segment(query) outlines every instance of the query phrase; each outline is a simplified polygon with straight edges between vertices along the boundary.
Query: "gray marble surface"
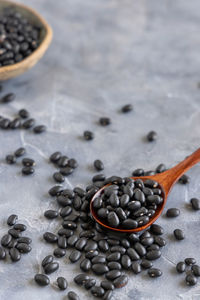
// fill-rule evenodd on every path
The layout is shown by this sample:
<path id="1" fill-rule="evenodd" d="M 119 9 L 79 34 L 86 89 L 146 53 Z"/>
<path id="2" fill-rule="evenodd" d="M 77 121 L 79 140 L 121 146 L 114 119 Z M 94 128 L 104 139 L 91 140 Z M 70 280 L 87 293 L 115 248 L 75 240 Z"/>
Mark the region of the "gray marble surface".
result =
<path id="1" fill-rule="evenodd" d="M 4 84 L 4 92 L 15 92 L 18 96 L 13 103 L 0 107 L 0 114 L 10 117 L 15 115 L 20 108 L 27 108 L 39 122 L 48 125 L 48 132 L 39 136 L 24 131 L 8 132 L 0 131 L 0 236 L 7 232 L 6 217 L 12 213 L 17 213 L 21 221 L 28 225 L 28 234 L 33 238 L 33 249 L 30 255 L 24 255 L 21 261 L 15 264 L 0 262 L 0 300 L 37 300 L 66 299 L 67 292 L 59 292 L 53 283 L 58 275 L 67 277 L 70 288 L 78 292 L 81 300 L 92 298 L 89 292 L 76 288 L 73 282 L 73 276 L 78 272 L 78 266 L 68 264 L 68 256 L 61 261 L 59 271 L 51 276 L 52 287 L 38 288 L 32 280 L 35 273 L 41 271 L 40 263 L 43 257 L 52 252 L 53 247 L 44 243 L 41 236 L 46 230 L 53 231 L 60 225 L 57 221 L 49 222 L 42 215 L 46 209 L 56 207 L 55 200 L 48 197 L 47 192 L 53 183 L 51 175 L 54 170 L 48 162 L 49 155 L 57 149 L 79 161 L 79 168 L 66 182 L 66 187 L 85 186 L 95 173 L 91 166 L 94 159 L 99 158 L 104 161 L 106 175 L 118 174 L 124 176 L 130 175 L 135 168 L 153 169 L 163 161 L 169 168 L 199 147 L 200 113 L 200 91 L 197 85 L 200 79 L 199 36 L 200 14 L 200 2 L 196 0 L 137 1 L 129 0 L 58 0 L 22 0 L 27 4 L 40 11 L 53 27 L 54 33 L 53 43 L 45 56 L 37 66 L 22 76 Z M 195 287 L 186 287 L 183 276 L 175 273 L 175 264 L 186 257 L 195 257 L 199 264 L 199 228 L 200 224 L 199 213 L 191 211 L 188 206 L 191 197 L 199 197 L 200 189 L 200 166 L 196 165 L 189 173 L 192 182 L 186 186 L 176 185 L 169 196 L 165 211 L 170 207 L 177 207 L 181 209 L 181 215 L 173 220 L 167 220 L 164 215 L 158 220 L 165 228 L 165 234 L 167 245 L 162 252 L 164 256 L 153 264 L 163 270 L 163 277 L 150 281 L 145 272 L 137 276 L 130 274 L 130 280 L 126 287 L 115 292 L 113 299 L 135 300 L 200 299 L 199 281 Z M 25 146 L 30 156 L 37 161 L 36 174 L 32 177 L 22 177 L 20 173 L 20 164 L 12 166 L 5 165 L 4 156 L 21 146 Z M 143 139 L 149 130 L 156 130 L 159 137 L 157 143 L 148 143 Z M 172 234 L 175 227 L 185 230 L 186 240 L 179 242 L 174 240 Z M 80 137 L 87 128 L 95 131 L 95 139 L 91 142 L 85 142 Z M 110 116 L 113 124 L 106 128 L 100 127 L 97 123 L 100 116 Z M 128 103 L 134 104 L 134 112 L 124 115 L 118 113 L 121 106 Z"/>

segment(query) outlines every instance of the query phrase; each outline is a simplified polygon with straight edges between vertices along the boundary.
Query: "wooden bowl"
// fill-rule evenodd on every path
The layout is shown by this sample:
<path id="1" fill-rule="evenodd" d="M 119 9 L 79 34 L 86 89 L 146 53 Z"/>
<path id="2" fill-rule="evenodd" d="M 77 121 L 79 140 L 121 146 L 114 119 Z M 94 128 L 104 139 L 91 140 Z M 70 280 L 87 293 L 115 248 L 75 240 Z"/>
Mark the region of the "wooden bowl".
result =
<path id="1" fill-rule="evenodd" d="M 50 26 L 48 24 L 37 12 L 30 8 L 22 4 L 20 4 L 13 2 L 5 0 L 1 0 L 0 3 L 0 13 L 4 8 L 9 7 L 13 8 L 18 12 L 19 12 L 25 17 L 34 25 L 40 26 L 41 30 L 38 48 L 34 50 L 32 54 L 21 61 L 21 62 L 13 64 L 14 65 L 4 66 L 0 67 L 0 80 L 6 80 L 17 76 L 20 75 L 26 71 L 34 66 L 40 59 L 44 54 L 51 42 L 52 38 L 52 30 Z"/>

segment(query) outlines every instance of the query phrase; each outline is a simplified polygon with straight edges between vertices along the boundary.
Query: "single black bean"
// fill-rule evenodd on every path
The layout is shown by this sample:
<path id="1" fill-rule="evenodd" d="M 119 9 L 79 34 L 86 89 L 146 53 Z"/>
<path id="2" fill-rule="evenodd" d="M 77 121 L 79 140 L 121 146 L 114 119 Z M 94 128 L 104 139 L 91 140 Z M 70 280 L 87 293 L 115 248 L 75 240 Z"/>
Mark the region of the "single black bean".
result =
<path id="1" fill-rule="evenodd" d="M 34 173 L 34 171 L 35 171 L 33 167 L 23 167 L 22 170 L 22 174 L 26 175 L 30 175 Z"/>
<path id="2" fill-rule="evenodd" d="M 100 240 L 98 243 L 98 248 L 103 252 L 107 252 L 109 250 L 109 246 L 106 240 Z"/>
<path id="3" fill-rule="evenodd" d="M 84 131 L 83 135 L 84 139 L 90 141 L 88 140 L 93 140 L 94 138 L 95 137 L 93 132 L 86 130 L 88 131 Z"/>
<path id="4" fill-rule="evenodd" d="M 146 179 L 144 182 L 145 187 L 153 188 L 157 188 L 158 186 L 158 182 L 157 182 L 154 180 L 150 179 Z"/>
<path id="5" fill-rule="evenodd" d="M 96 175 L 92 178 L 93 183 L 94 182 L 99 181 L 104 181 L 105 179 L 105 175 L 103 174 L 98 174 Z"/>
<path id="6" fill-rule="evenodd" d="M 97 160 L 94 161 L 94 166 L 97 171 L 101 171 L 104 170 L 104 165 L 102 161 L 97 159 Z"/>
<path id="7" fill-rule="evenodd" d="M 96 280 L 92 278 L 91 278 L 87 280 L 84 285 L 85 289 L 89 290 L 90 289 L 94 286 L 96 285 Z"/>
<path id="8" fill-rule="evenodd" d="M 140 259 L 140 255 L 136 252 L 136 250 L 132 248 L 128 248 L 127 251 L 127 253 L 132 261 L 139 260 Z"/>
<path id="9" fill-rule="evenodd" d="M 77 275 L 74 279 L 74 282 L 78 285 L 82 285 L 86 283 L 87 281 L 88 279 L 89 281 L 89 276 L 85 274 L 81 274 Z"/>
<path id="10" fill-rule="evenodd" d="M 11 242 L 12 238 L 13 237 L 9 234 L 4 235 L 1 239 L 1 245 L 5 247 L 7 247 L 10 242 Z"/>
<path id="11" fill-rule="evenodd" d="M 48 277 L 49 276 L 47 276 L 43 274 L 36 274 L 34 278 L 35 282 L 39 285 L 41 286 L 45 286 L 49 285 L 50 281 Z"/>
<path id="12" fill-rule="evenodd" d="M 147 135 L 147 139 L 149 142 L 153 142 L 153 141 L 157 140 L 158 135 L 157 134 L 155 131 L 150 131 Z"/>
<path id="13" fill-rule="evenodd" d="M 52 255 L 49 255 L 47 256 L 43 259 L 41 264 L 42 264 L 43 267 L 48 264 L 53 262 L 54 259 Z"/>
<path id="14" fill-rule="evenodd" d="M 64 168 L 67 167 L 68 162 L 69 158 L 65 155 L 61 156 L 57 162 L 57 163 L 60 168 Z"/>
<path id="15" fill-rule="evenodd" d="M 84 248 L 84 251 L 87 252 L 93 250 L 93 251 L 97 249 L 98 247 L 98 246 L 97 242 L 96 242 L 92 240 L 88 240 Z"/>
<path id="16" fill-rule="evenodd" d="M 141 267 L 145 269 L 148 269 L 152 267 L 153 265 L 154 264 L 150 261 L 145 259 L 142 259 L 141 263 Z"/>
<path id="17" fill-rule="evenodd" d="M 139 262 L 136 261 L 132 263 L 131 267 L 134 273 L 137 274 L 141 272 L 141 266 Z"/>
<path id="18" fill-rule="evenodd" d="M 81 188 L 79 187 L 75 187 L 73 191 L 74 191 L 74 193 L 79 194 L 77 195 L 81 197 L 81 198 L 85 196 L 86 192 Z"/>
<path id="19" fill-rule="evenodd" d="M 32 128 L 35 124 L 35 119 L 31 118 L 32 119 L 26 119 L 28 120 L 24 121 L 22 125 L 24 129 L 28 129 Z"/>
<path id="20" fill-rule="evenodd" d="M 70 247 L 74 247 L 74 246 L 76 243 L 78 239 L 79 238 L 75 235 L 73 235 L 69 237 L 67 241 L 68 246 Z"/>
<path id="21" fill-rule="evenodd" d="M 144 170 L 140 168 L 135 170 L 132 172 L 132 175 L 137 177 L 144 176 Z"/>
<path id="22" fill-rule="evenodd" d="M 109 281 L 104 280 L 104 281 L 101 282 L 101 287 L 105 290 L 114 290 L 114 285 Z"/>
<path id="23" fill-rule="evenodd" d="M 192 286 L 196 285 L 197 281 L 197 278 L 193 275 L 192 274 L 188 274 L 185 279 L 187 285 Z"/>
<path id="24" fill-rule="evenodd" d="M 15 99 L 16 95 L 13 93 L 9 93 L 5 95 L 0 99 L 1 104 L 2 103 L 7 103 L 11 102 Z"/>
<path id="25" fill-rule="evenodd" d="M 96 297 L 102 298 L 103 294 L 104 296 L 105 291 L 102 287 L 98 286 L 93 286 L 91 289 L 91 293 Z"/>
<path id="26" fill-rule="evenodd" d="M 116 240 L 116 237 L 111 237 L 113 238 L 108 238 L 107 241 L 110 247 L 111 246 L 115 246 L 120 244 L 120 242 L 117 238 Z"/>
<path id="27" fill-rule="evenodd" d="M 72 200 L 67 197 L 63 196 L 64 195 L 59 195 L 56 199 L 59 205 L 64 207 L 72 204 Z"/>
<path id="28" fill-rule="evenodd" d="M 47 210 L 46 212 L 45 210 L 44 216 L 48 219 L 53 219 L 58 217 L 58 211 L 54 210 Z"/>
<path id="29" fill-rule="evenodd" d="M 122 225 L 123 228 L 128 229 L 134 229 L 138 227 L 138 222 L 135 220 L 133 220 L 129 218 L 125 220 L 124 220 L 121 225 Z"/>
<path id="30" fill-rule="evenodd" d="M 174 235 L 177 240 L 183 240 L 185 237 L 185 235 L 183 231 L 179 229 L 175 229 L 174 231 Z"/>
<path id="31" fill-rule="evenodd" d="M 70 215 L 72 211 L 72 208 L 69 206 L 65 206 L 67 207 L 63 207 L 60 212 L 60 216 L 64 218 L 65 217 Z"/>
<path id="32" fill-rule="evenodd" d="M 119 262 L 111 261 L 112 262 L 108 262 L 107 267 L 108 265 L 109 270 L 121 270 L 122 268 L 121 264 Z"/>
<path id="33" fill-rule="evenodd" d="M 121 257 L 121 256 L 120 252 L 116 252 L 112 253 L 107 256 L 107 260 L 108 262 L 113 261 L 119 261 Z"/>
<path id="34" fill-rule="evenodd" d="M 200 277 L 200 266 L 198 265 L 192 265 L 191 269 L 193 273 L 196 277 Z"/>
<path id="35" fill-rule="evenodd" d="M 65 256 L 66 254 L 66 250 L 61 248 L 56 248 L 56 250 L 55 248 L 53 253 L 55 257 L 60 258 Z"/>
<path id="36" fill-rule="evenodd" d="M 139 236 L 137 234 L 133 233 L 128 236 L 130 237 L 128 237 L 130 242 L 134 243 L 139 241 Z"/>
<path id="37" fill-rule="evenodd" d="M 92 265 L 92 269 L 95 274 L 100 275 L 107 273 L 109 270 L 107 265 L 100 263 L 98 264 L 94 264 Z"/>
<path id="38" fill-rule="evenodd" d="M 179 183 L 184 184 L 188 184 L 190 181 L 189 175 L 188 177 L 185 173 L 184 175 L 182 175 L 178 181 Z"/>
<path id="39" fill-rule="evenodd" d="M 49 195 L 53 196 L 51 197 L 58 196 L 59 196 L 63 190 L 63 187 L 59 185 L 55 185 L 57 186 L 54 186 L 48 191 Z"/>
<path id="40" fill-rule="evenodd" d="M 100 256 L 96 256 L 93 258 L 92 258 L 91 262 L 92 260 L 92 264 L 95 264 L 106 263 L 106 257 L 105 257 L 101 255 Z"/>
<path id="41" fill-rule="evenodd" d="M 158 245 L 160 247 L 162 247 L 166 245 L 166 240 L 159 236 L 155 236 L 154 239 L 154 243 Z"/>
<path id="42" fill-rule="evenodd" d="M 82 251 L 85 246 L 87 242 L 87 238 L 83 237 L 81 238 L 79 238 L 75 244 L 75 248 L 80 251 Z"/>
<path id="43" fill-rule="evenodd" d="M 158 165 L 155 171 L 157 172 L 155 173 L 161 173 L 165 171 L 166 171 L 166 167 L 165 164 L 162 163 Z"/>
<path id="44" fill-rule="evenodd" d="M 0 247 L 0 260 L 4 260 L 6 257 L 6 252 L 4 248 L 2 247 Z"/>
<path id="45" fill-rule="evenodd" d="M 63 277 L 58 277 L 57 280 L 57 284 L 60 290 L 66 290 L 68 286 L 68 284 L 67 280 Z"/>
<path id="46" fill-rule="evenodd" d="M 190 266 L 194 265 L 196 262 L 197 261 L 193 258 L 186 258 L 185 261 L 186 264 Z"/>
<path id="47" fill-rule="evenodd" d="M 141 257 L 145 255 L 146 255 L 146 249 L 145 248 L 141 243 L 137 242 L 136 242 L 134 246 L 134 248 L 140 256 Z"/>
<path id="48" fill-rule="evenodd" d="M 156 224 L 152 224 L 150 228 L 150 230 L 153 234 L 158 235 L 162 235 L 164 232 L 164 230 L 160 225 Z"/>
<path id="49" fill-rule="evenodd" d="M 78 161 L 77 163 L 76 159 L 72 158 L 68 160 L 68 166 L 74 169 L 78 167 Z"/>
<path id="50" fill-rule="evenodd" d="M 128 282 L 128 276 L 124 275 L 119 276 L 121 277 L 116 278 L 113 282 L 113 283 L 116 289 L 117 288 L 121 288 L 125 286 Z"/>
<path id="51" fill-rule="evenodd" d="M 176 269 L 178 273 L 182 273 L 185 272 L 186 266 L 186 264 L 185 263 L 181 261 L 182 262 L 177 263 L 176 268 Z"/>
<path id="52" fill-rule="evenodd" d="M 150 268 L 148 271 L 148 273 L 149 277 L 153 278 L 160 277 L 162 275 L 162 271 L 160 269 L 154 268 Z"/>
<path id="53" fill-rule="evenodd" d="M 200 200 L 196 198 L 193 198 L 190 200 L 193 210 L 200 210 Z"/>
<path id="54" fill-rule="evenodd" d="M 131 260 L 129 256 L 125 254 L 126 255 L 122 255 L 121 260 L 121 264 L 124 269 L 127 270 L 130 268 L 131 264 Z"/>
<path id="55" fill-rule="evenodd" d="M 116 245 L 117 246 L 113 246 L 110 248 L 110 252 L 120 252 L 122 255 L 125 254 L 126 250 L 127 249 L 122 246 Z"/>
<path id="56" fill-rule="evenodd" d="M 79 296 L 75 293 L 75 292 L 71 291 L 70 292 L 69 291 L 67 295 L 69 300 L 80 300 Z"/>
<path id="57" fill-rule="evenodd" d="M 32 239 L 28 237 L 21 237 L 18 239 L 18 243 L 22 243 L 31 244 L 32 243 Z"/>
<path id="58" fill-rule="evenodd" d="M 113 295 L 113 291 L 111 290 L 107 290 L 104 295 L 103 298 L 103 300 L 110 300 L 111 299 Z"/>
<path id="59" fill-rule="evenodd" d="M 32 250 L 31 246 L 25 243 L 18 243 L 16 246 L 17 249 L 22 253 L 28 253 Z"/>
<path id="60" fill-rule="evenodd" d="M 119 277 L 121 276 L 121 271 L 119 270 L 112 270 L 108 272 L 107 271 L 106 276 L 105 274 L 106 279 L 110 280 L 114 280 Z"/>
<path id="61" fill-rule="evenodd" d="M 59 159 L 60 159 L 62 155 L 61 152 L 57 151 L 58 152 L 54 152 L 50 157 L 50 161 L 54 163 L 57 163 L 55 162 L 59 161 Z"/>
<path id="62" fill-rule="evenodd" d="M 107 117 L 101 117 L 99 120 L 100 125 L 105 126 L 107 126 L 111 124 L 111 119 Z"/>
<path id="63" fill-rule="evenodd" d="M 12 261 L 15 262 L 19 261 L 21 259 L 21 255 L 19 251 L 15 248 L 12 248 L 9 250 L 9 254 Z"/>
<path id="64" fill-rule="evenodd" d="M 86 272 L 90 270 L 91 268 L 91 261 L 90 260 L 86 258 L 87 259 L 82 260 L 81 264 L 80 262 L 80 267 L 82 271 Z"/>
<path id="65" fill-rule="evenodd" d="M 120 198 L 120 207 L 123 208 L 127 207 L 128 204 L 130 199 L 129 195 L 125 194 L 123 194 Z"/>
<path id="66" fill-rule="evenodd" d="M 67 247 L 67 240 L 65 236 L 59 236 L 58 241 L 58 246 L 59 248 L 66 249 Z"/>
<path id="67" fill-rule="evenodd" d="M 14 154 L 16 157 L 20 157 L 24 155 L 26 153 L 26 149 L 22 147 L 20 148 L 18 148 L 14 153 Z"/>
<path id="68" fill-rule="evenodd" d="M 126 104 L 128 105 L 124 105 L 121 110 L 123 113 L 127 113 L 133 110 L 133 108 L 132 104 Z"/>
<path id="69" fill-rule="evenodd" d="M 99 254 L 100 253 L 96 250 L 92 250 L 88 251 L 86 254 L 85 252 L 85 257 L 89 259 L 91 259 Z"/>
<path id="70" fill-rule="evenodd" d="M 7 220 L 7 224 L 10 226 L 13 226 L 16 222 L 18 218 L 18 216 L 14 214 L 13 214 L 9 216 Z"/>
<path id="71" fill-rule="evenodd" d="M 167 217 L 172 218 L 176 217 L 180 215 L 180 210 L 177 208 L 171 208 L 167 210 L 166 215 Z"/>
<path id="72" fill-rule="evenodd" d="M 64 167 L 63 166 L 60 170 L 60 173 L 65 176 L 68 176 L 73 173 L 74 169 L 68 166 Z"/>
<path id="73" fill-rule="evenodd" d="M 114 228 L 118 227 L 120 222 L 118 217 L 116 213 L 112 211 L 108 213 L 107 220 L 109 225 Z"/>
<path id="74" fill-rule="evenodd" d="M 9 164 L 15 164 L 16 162 L 16 157 L 14 155 L 10 154 L 6 156 L 6 162 Z"/>
<path id="75" fill-rule="evenodd" d="M 46 274 L 50 274 L 58 270 L 59 268 L 59 263 L 57 262 L 53 262 L 46 264 L 44 267 L 44 271 Z"/>
<path id="76" fill-rule="evenodd" d="M 34 127 L 33 130 L 35 134 L 40 134 L 46 131 L 46 129 L 47 129 L 45 125 L 38 125 Z"/>
<path id="77" fill-rule="evenodd" d="M 9 229 L 8 232 L 12 237 L 16 239 L 21 237 L 21 232 L 18 231 L 12 228 L 13 229 Z"/>
<path id="78" fill-rule="evenodd" d="M 144 237 L 144 238 L 140 240 L 141 244 L 145 246 L 150 246 L 152 243 L 153 245 L 154 239 L 153 237 Z"/>
<path id="79" fill-rule="evenodd" d="M 53 175 L 53 179 L 57 182 L 59 183 L 63 183 L 65 180 L 64 176 L 59 172 L 55 172 Z"/>
<path id="80" fill-rule="evenodd" d="M 80 258 L 81 256 L 81 252 L 77 250 L 73 250 L 70 255 L 69 258 L 69 260 L 73 263 L 77 262 Z"/>
<path id="81" fill-rule="evenodd" d="M 43 235 L 44 240 L 49 243 L 56 243 L 58 239 L 58 237 L 54 234 L 50 232 L 45 232 Z"/>
<path id="82" fill-rule="evenodd" d="M 161 252 L 158 250 L 150 250 L 152 251 L 148 251 L 146 255 L 146 259 L 150 260 L 154 260 L 158 259 L 161 255 Z"/>
<path id="83" fill-rule="evenodd" d="M 30 116 L 29 112 L 25 109 L 20 109 L 18 113 L 19 116 L 24 119 L 28 118 Z"/>

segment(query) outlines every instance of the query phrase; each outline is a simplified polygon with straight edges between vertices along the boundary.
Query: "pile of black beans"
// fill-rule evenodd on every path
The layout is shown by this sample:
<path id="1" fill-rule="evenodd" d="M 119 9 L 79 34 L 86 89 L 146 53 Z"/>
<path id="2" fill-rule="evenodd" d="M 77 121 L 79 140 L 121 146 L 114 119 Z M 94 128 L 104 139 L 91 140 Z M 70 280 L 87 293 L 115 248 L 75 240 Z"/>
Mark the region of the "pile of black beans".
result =
<path id="1" fill-rule="evenodd" d="M 162 195 L 162 191 L 157 182 L 153 180 L 148 179 L 144 181 L 140 179 L 134 180 L 130 178 L 118 178 L 116 184 L 113 184 L 106 187 L 101 193 L 93 202 L 93 207 L 95 210 L 97 215 L 101 220 L 104 223 L 114 228 L 123 229 L 134 229 L 146 225 L 154 215 L 158 207 L 163 201 Z M 99 181 L 101 179 L 101 175 L 96 175 Z"/>
<path id="2" fill-rule="evenodd" d="M 40 36 L 41 31 L 40 27 L 31 24 L 29 20 L 21 15 L 22 14 L 12 8 L 5 8 L 0 14 L 0 66 L 5 66 L 12 65 L 21 61 L 30 55 L 38 48 L 40 41 L 39 42 Z"/>
<path id="3" fill-rule="evenodd" d="M 25 175 L 29 175 L 33 174 L 35 170 L 34 167 L 36 163 L 35 162 L 32 158 L 25 157 L 27 158 L 23 158 L 21 162 L 23 166 L 22 169 L 22 174 Z M 11 165 L 16 163 L 20 157 L 25 155 L 26 151 L 26 149 L 22 147 L 20 147 L 13 153 L 15 154 L 8 154 L 6 157 L 6 162 Z"/>
<path id="4" fill-rule="evenodd" d="M 200 266 L 196 264 L 196 260 L 193 258 L 187 258 L 183 261 L 181 261 L 177 263 L 176 267 L 176 271 L 179 273 L 186 273 L 185 281 L 187 285 L 192 286 L 197 284 L 197 278 L 200 277 Z"/>
<path id="5" fill-rule="evenodd" d="M 22 232 L 23 232 L 27 229 L 26 225 L 19 223 L 17 223 L 18 217 L 17 215 L 13 214 L 8 217 L 7 222 L 8 226 L 12 227 L 12 228 L 8 230 L 7 234 L 4 235 L 1 239 L 0 256 L 0 260 L 5 260 L 7 256 L 7 249 L 12 262 L 16 262 L 20 260 L 21 258 L 21 254 L 29 253 L 32 249 L 30 245 L 32 242 L 31 238 L 29 237 L 22 236 Z"/>

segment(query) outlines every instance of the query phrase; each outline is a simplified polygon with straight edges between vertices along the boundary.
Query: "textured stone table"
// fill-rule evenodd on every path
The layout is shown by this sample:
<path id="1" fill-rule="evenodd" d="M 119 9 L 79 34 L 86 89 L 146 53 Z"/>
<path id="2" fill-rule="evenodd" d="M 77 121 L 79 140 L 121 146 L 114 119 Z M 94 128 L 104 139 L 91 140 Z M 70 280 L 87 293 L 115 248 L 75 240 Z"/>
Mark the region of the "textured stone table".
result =
<path id="1" fill-rule="evenodd" d="M 79 161 L 79 168 L 66 181 L 66 187 L 85 186 L 95 173 L 91 165 L 95 158 L 104 160 L 106 175 L 119 174 L 123 176 L 129 175 L 136 168 L 154 169 L 162 161 L 169 167 L 181 160 L 199 146 L 200 114 L 200 91 L 197 85 L 200 79 L 199 38 L 200 14 L 200 4 L 198 0 L 135 1 L 131 0 L 58 0 L 22 0 L 42 13 L 53 27 L 54 33 L 54 40 L 46 55 L 36 67 L 19 78 L 4 83 L 4 92 L 16 92 L 17 98 L 12 104 L 0 106 L 0 114 L 10 117 L 15 115 L 20 108 L 27 108 L 39 122 L 48 126 L 48 132 L 39 136 L 23 131 L 10 132 L 0 131 L 0 236 L 7 232 L 6 217 L 15 211 L 28 227 L 28 234 L 33 238 L 33 249 L 30 255 L 24 255 L 21 261 L 15 264 L 0 262 L 0 299 L 23 300 L 37 300 L 66 299 L 67 292 L 58 292 L 55 287 L 40 288 L 36 286 L 32 279 L 35 273 L 41 271 L 40 262 L 45 255 L 52 253 L 53 247 L 44 243 L 41 236 L 46 230 L 53 231 L 58 225 L 57 221 L 50 222 L 43 217 L 43 213 L 46 209 L 56 207 L 55 200 L 48 197 L 47 191 L 53 184 L 51 177 L 54 168 L 47 162 L 50 154 L 57 149 Z M 192 182 L 185 186 L 176 185 L 169 197 L 166 207 L 177 207 L 181 209 L 181 215 L 173 220 L 167 220 L 163 215 L 158 222 L 164 226 L 167 245 L 162 252 L 164 256 L 153 264 L 163 269 L 163 276 L 155 280 L 150 280 L 144 271 L 138 276 L 131 274 L 128 285 L 123 289 L 116 291 L 113 299 L 133 300 L 200 299 L 199 281 L 194 288 L 186 287 L 183 276 L 175 273 L 175 264 L 186 257 L 195 257 L 200 264 L 199 251 L 200 243 L 199 238 L 200 214 L 187 208 L 191 197 L 199 197 L 200 189 L 200 166 L 196 165 L 189 173 Z M 20 173 L 20 165 L 10 166 L 5 164 L 4 156 L 21 146 L 25 146 L 30 156 L 37 161 L 36 174 L 32 177 L 22 177 Z M 81 300 L 89 299 L 90 293 L 74 285 L 72 278 L 78 272 L 78 265 L 69 265 L 68 257 L 61 260 L 59 272 L 50 276 L 52 283 L 58 275 L 68 278 L 70 288 L 79 292 Z M 148 143 L 143 139 L 149 130 L 157 130 L 159 137 L 157 143 Z M 80 137 L 87 128 L 95 131 L 95 140 L 91 142 L 83 141 Z M 174 240 L 172 233 L 176 227 L 183 229 L 187 238 L 180 242 Z M 113 124 L 106 128 L 100 127 L 97 123 L 100 116 L 110 116 Z M 121 106 L 128 103 L 134 104 L 134 112 L 125 115 L 118 113 Z"/>

